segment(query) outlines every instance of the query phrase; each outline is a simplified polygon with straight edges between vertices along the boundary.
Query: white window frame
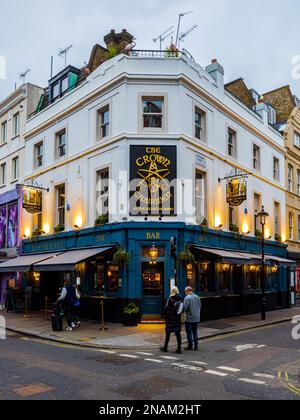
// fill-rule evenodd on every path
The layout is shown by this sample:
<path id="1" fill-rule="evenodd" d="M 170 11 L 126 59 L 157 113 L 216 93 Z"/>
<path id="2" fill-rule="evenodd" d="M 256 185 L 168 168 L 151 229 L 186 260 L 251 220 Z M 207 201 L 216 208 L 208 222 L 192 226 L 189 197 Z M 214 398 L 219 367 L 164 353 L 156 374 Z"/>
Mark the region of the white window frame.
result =
<path id="1" fill-rule="evenodd" d="M 12 182 L 14 182 L 18 180 L 19 178 L 19 156 L 16 156 L 12 158 Z"/>
<path id="2" fill-rule="evenodd" d="M 7 166 L 6 162 L 5 162 L 0 165 L 0 186 L 3 187 L 6 185 L 6 170 Z"/>
<path id="3" fill-rule="evenodd" d="M 300 135 L 299 133 L 295 131 L 294 134 L 294 146 L 300 149 Z"/>
<path id="4" fill-rule="evenodd" d="M 226 146 L 227 150 L 226 151 L 228 156 L 231 158 L 236 160 L 237 158 L 237 137 L 238 135 L 236 130 L 229 126 L 227 126 L 227 130 L 226 135 L 227 135 Z M 232 135 L 232 143 L 230 143 L 230 139 L 229 136 Z M 229 149 L 231 146 L 233 154 L 232 152 L 230 155 Z"/>
<path id="5" fill-rule="evenodd" d="M 34 167 L 35 169 L 39 169 L 39 168 L 43 167 L 44 163 L 44 141 L 42 140 L 34 145 Z M 42 145 L 42 154 L 38 154 L 38 148 L 41 147 Z M 41 160 L 41 164 L 39 164 L 39 160 Z"/>
<path id="6" fill-rule="evenodd" d="M 293 173 L 294 169 L 292 165 L 290 164 L 288 164 L 288 178 L 287 176 L 288 184 L 288 190 L 289 192 L 293 192 Z"/>
<path id="7" fill-rule="evenodd" d="M 198 167 L 196 165 L 194 172 L 195 181 L 194 188 L 194 200 L 195 216 L 196 224 L 199 224 L 203 222 L 203 218 L 207 218 L 207 173 Z M 201 187 L 198 194 L 198 189 L 199 185 L 197 183 L 197 174 L 200 174 L 202 178 L 201 179 Z M 200 206 L 199 208 L 197 204 L 200 200 Z"/>
<path id="8" fill-rule="evenodd" d="M 140 108 L 139 117 L 139 131 L 144 132 L 155 133 L 166 132 L 168 127 L 168 93 L 155 93 L 149 92 L 147 93 L 141 93 L 138 95 L 139 105 L 140 103 L 139 110 Z M 160 100 L 163 102 L 162 109 L 162 114 L 154 114 L 157 115 L 162 115 L 162 127 L 144 127 L 144 100 Z"/>
<path id="9" fill-rule="evenodd" d="M 252 151 L 253 157 L 253 163 L 252 165 L 254 170 L 260 171 L 261 169 L 261 149 L 257 144 L 253 143 Z M 255 163 L 256 161 L 256 165 Z"/>
<path id="10" fill-rule="evenodd" d="M 1 123 L 1 145 L 3 145 L 7 143 L 7 139 L 8 133 L 7 131 L 8 127 L 7 120 Z"/>
<path id="11" fill-rule="evenodd" d="M 20 113 L 18 112 L 13 115 L 13 136 L 16 137 L 20 134 Z"/>
<path id="12" fill-rule="evenodd" d="M 98 140 L 104 140 L 108 139 L 111 135 L 111 105 L 112 104 L 108 103 L 101 106 L 102 107 L 97 110 L 97 136 Z M 107 123 L 103 122 L 102 118 L 104 113 L 108 112 L 108 118 L 109 118 Z M 103 136 L 103 131 L 104 127 L 107 131 L 107 135 Z"/>
<path id="13" fill-rule="evenodd" d="M 280 159 L 275 156 L 273 156 L 273 179 L 277 181 L 281 180 L 280 179 Z M 277 169 L 276 167 L 277 164 Z"/>
<path id="14" fill-rule="evenodd" d="M 197 141 L 201 141 L 205 142 L 206 140 L 206 112 L 204 111 L 196 105 L 194 109 L 194 137 Z M 196 118 L 196 114 L 199 114 L 201 119 L 201 124 L 197 124 Z M 197 132 L 198 128 L 200 131 L 200 137 L 197 136 Z"/>
<path id="15" fill-rule="evenodd" d="M 280 235 L 281 233 L 281 203 L 277 201 L 274 201 L 274 231 L 275 235 Z M 278 209 L 278 213 L 276 216 L 276 210 L 275 212 L 276 207 Z"/>
<path id="16" fill-rule="evenodd" d="M 95 207 L 96 219 L 101 216 L 108 215 L 108 219 L 110 216 L 110 184 L 111 168 L 110 165 L 99 168 L 98 167 L 95 171 L 95 181 L 96 185 L 95 192 Z M 108 171 L 108 180 L 107 191 L 105 191 L 102 195 L 102 191 L 98 191 L 98 174 L 104 173 Z M 98 213 L 98 206 L 97 204 L 99 199 L 101 202 L 106 201 L 104 200 L 108 199 L 108 202 L 107 213 Z M 104 208 L 104 206 L 101 207 Z"/>
<path id="17" fill-rule="evenodd" d="M 55 186 L 55 218 L 56 226 L 59 224 L 63 224 L 66 230 L 66 201 L 67 203 L 66 196 L 66 184 L 64 183 L 62 183 Z M 60 206 L 59 203 L 59 192 L 63 187 L 65 191 L 65 202 L 63 206 Z M 61 223 L 60 218 L 60 211 L 63 210 L 64 215 L 64 219 L 63 223 Z"/>
<path id="18" fill-rule="evenodd" d="M 67 154 L 67 129 L 64 127 L 55 133 L 55 156 L 57 160 L 65 158 Z M 65 135 L 65 142 L 64 144 L 60 144 L 60 139 L 63 134 Z M 65 151 L 64 155 L 60 155 L 60 148 L 63 148 L 63 146 Z"/>

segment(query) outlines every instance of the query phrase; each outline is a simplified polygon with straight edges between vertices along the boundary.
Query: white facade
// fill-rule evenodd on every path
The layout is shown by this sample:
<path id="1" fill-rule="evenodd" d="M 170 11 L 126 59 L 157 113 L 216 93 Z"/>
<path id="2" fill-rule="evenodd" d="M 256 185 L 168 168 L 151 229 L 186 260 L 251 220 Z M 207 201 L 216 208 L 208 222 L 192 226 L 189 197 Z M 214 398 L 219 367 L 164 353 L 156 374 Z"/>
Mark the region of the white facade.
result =
<path id="1" fill-rule="evenodd" d="M 111 177 L 116 189 L 116 201 L 114 206 L 112 186 L 110 193 L 110 222 L 121 222 L 125 220 L 144 221 L 144 217 L 130 217 L 128 204 L 129 158 L 129 145 L 145 145 L 152 146 L 177 145 L 177 174 L 180 184 L 177 197 L 178 215 L 174 217 L 163 217 L 163 221 L 179 221 L 196 224 L 196 217 L 188 211 L 195 204 L 194 185 L 196 168 L 202 171 L 206 179 L 205 213 L 210 227 L 222 225 L 224 230 L 228 230 L 229 224 L 225 190 L 227 184 L 217 181 L 234 168 L 251 172 L 248 181 L 248 200 L 236 210 L 235 220 L 241 231 L 255 233 L 254 220 L 255 207 L 254 194 L 258 194 L 263 205 L 270 214 L 268 229 L 270 236 L 275 237 L 275 203 L 280 206 L 280 233 L 285 241 L 285 175 L 284 164 L 285 154 L 283 137 L 268 124 L 267 111 L 263 109 L 262 118 L 224 90 L 224 85 L 219 73 L 218 83 L 200 66 L 183 56 L 179 58 L 147 58 L 121 55 L 103 64 L 90 75 L 84 83 L 29 120 L 26 125 L 25 166 L 25 180 L 34 179 L 45 188 L 50 188 L 49 193 L 44 192 L 42 222 L 45 233 L 51 233 L 58 223 L 56 187 L 65 183 L 66 195 L 66 210 L 65 230 L 73 230 L 75 225 L 93 227 L 96 217 L 96 172 L 109 167 Z M 164 98 L 163 120 L 163 129 L 143 129 L 142 97 Z M 109 136 L 99 140 L 98 111 L 109 106 Z M 205 137 L 202 142 L 195 137 L 195 107 L 205 114 Z M 57 136 L 63 129 L 66 134 L 66 156 L 57 159 Z M 228 128 L 235 132 L 236 150 L 233 157 L 228 155 Z M 34 218 L 24 211 L 23 218 L 23 233 L 36 227 Z M 253 169 L 253 144 L 260 148 L 260 169 Z M 36 146 L 42 142 L 43 146 L 43 161 L 41 167 L 36 165 Z M 278 159 L 279 179 L 274 179 L 274 157 Z M 149 217 L 148 221 L 158 219 Z"/>

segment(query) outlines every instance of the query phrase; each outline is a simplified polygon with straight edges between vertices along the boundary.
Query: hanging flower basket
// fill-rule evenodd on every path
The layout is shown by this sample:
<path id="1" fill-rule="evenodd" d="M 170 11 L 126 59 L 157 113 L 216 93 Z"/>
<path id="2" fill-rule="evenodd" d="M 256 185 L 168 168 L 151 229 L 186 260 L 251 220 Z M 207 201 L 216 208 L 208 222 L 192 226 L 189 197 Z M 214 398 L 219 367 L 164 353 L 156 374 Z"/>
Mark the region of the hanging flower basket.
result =
<path id="1" fill-rule="evenodd" d="M 126 250 L 121 247 L 116 251 L 116 252 L 113 257 L 113 264 L 118 266 L 121 267 L 128 267 L 130 260 L 130 255 Z"/>
<path id="2" fill-rule="evenodd" d="M 187 265 L 196 263 L 195 262 L 195 258 L 194 255 L 193 255 L 187 245 L 184 250 L 179 254 L 180 260 L 184 262 L 186 266 Z"/>

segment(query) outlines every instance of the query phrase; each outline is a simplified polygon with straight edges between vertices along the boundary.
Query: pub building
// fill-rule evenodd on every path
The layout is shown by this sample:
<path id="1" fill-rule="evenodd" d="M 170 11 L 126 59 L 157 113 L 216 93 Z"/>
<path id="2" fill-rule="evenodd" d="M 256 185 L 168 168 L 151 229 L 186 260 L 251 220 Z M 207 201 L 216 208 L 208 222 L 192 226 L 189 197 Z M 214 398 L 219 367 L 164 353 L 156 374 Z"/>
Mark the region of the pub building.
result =
<path id="1" fill-rule="evenodd" d="M 69 279 L 80 288 L 82 295 L 81 316 L 91 319 L 100 319 L 100 303 L 104 297 L 105 321 L 122 322 L 124 307 L 129 303 L 138 304 L 140 321 L 160 321 L 172 285 L 177 284 L 182 294 L 187 285 L 191 286 L 202 298 L 202 320 L 218 319 L 235 315 L 259 312 L 262 293 L 260 270 L 262 258 L 262 234 L 258 214 L 264 204 L 269 214 L 265 231 L 265 257 L 267 310 L 290 307 L 290 270 L 295 264 L 287 258 L 285 209 L 284 137 L 270 125 L 267 105 L 253 100 L 250 91 L 246 96 L 252 106 L 238 99 L 224 84 L 224 68 L 215 60 L 203 68 L 184 53 L 169 54 L 136 50 L 131 52 L 133 37 L 124 29 L 120 34 L 113 31 L 105 37 L 106 48 L 96 44 L 86 68 L 76 71 L 78 79 L 68 76 L 68 69 L 49 81 L 35 114 L 26 123 L 25 172 L 24 190 L 30 189 L 30 194 L 23 195 L 20 256 L 0 264 L 0 273 L 21 273 L 24 291 L 30 294 L 31 310 L 43 309 L 46 302 L 55 302 L 65 279 Z M 112 43 L 119 51 L 116 57 L 107 59 L 105 53 Z M 256 160 L 251 157 L 255 144 Z"/>

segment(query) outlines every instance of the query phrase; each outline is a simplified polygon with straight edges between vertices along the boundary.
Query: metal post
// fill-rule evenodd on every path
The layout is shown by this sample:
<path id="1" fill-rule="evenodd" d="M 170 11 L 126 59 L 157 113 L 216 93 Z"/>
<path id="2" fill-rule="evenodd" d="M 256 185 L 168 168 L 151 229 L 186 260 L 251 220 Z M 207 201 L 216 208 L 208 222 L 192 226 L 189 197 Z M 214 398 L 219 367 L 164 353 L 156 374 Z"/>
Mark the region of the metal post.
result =
<path id="1" fill-rule="evenodd" d="M 265 260 L 265 226 L 266 225 L 262 224 L 262 265 L 261 282 L 262 292 L 261 311 L 261 317 L 262 321 L 266 320 L 266 305 L 265 286 Z"/>
<path id="2" fill-rule="evenodd" d="M 105 331 L 109 329 L 105 327 L 104 314 L 104 300 L 105 299 L 101 298 L 101 304 L 100 302 L 101 310 L 101 326 L 100 331 Z"/>

